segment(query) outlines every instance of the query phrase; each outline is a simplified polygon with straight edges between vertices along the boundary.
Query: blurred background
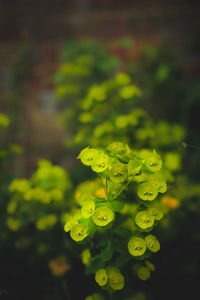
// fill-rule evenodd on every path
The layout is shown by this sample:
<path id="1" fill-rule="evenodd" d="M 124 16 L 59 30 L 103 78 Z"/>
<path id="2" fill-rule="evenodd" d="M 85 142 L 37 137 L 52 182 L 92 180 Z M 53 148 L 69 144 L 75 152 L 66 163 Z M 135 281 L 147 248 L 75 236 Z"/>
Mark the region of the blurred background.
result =
<path id="1" fill-rule="evenodd" d="M 69 200 L 77 184 L 89 178 L 88 172 L 76 166 L 75 159 L 81 148 L 88 145 L 102 145 L 99 140 L 104 137 L 99 128 L 93 136 L 90 131 L 89 115 L 81 115 L 79 103 L 86 97 L 91 87 L 111 78 L 120 72 L 127 73 L 133 82 L 142 92 L 140 101 L 126 109 L 123 113 L 127 113 L 133 108 L 139 108 L 148 113 L 148 118 L 141 127 L 134 128 L 123 125 L 124 119 L 112 119 L 121 134 L 115 136 L 137 147 L 154 147 L 166 156 L 170 153 L 179 153 L 168 160 L 168 164 L 177 165 L 169 168 L 173 174 L 171 195 L 180 201 L 176 209 L 171 212 L 169 222 L 164 224 L 160 232 L 163 237 L 163 251 L 154 259 L 158 266 L 153 278 L 147 283 L 135 282 L 135 288 L 132 298 L 122 295 L 120 299 L 151 300 L 181 297 L 185 299 L 192 296 L 198 288 L 200 262 L 198 250 L 200 245 L 199 223 L 200 217 L 200 171 L 200 120 L 200 39 L 200 4 L 198 0 L 139 0 L 76 0 L 72 1 L 62 0 L 20 0 L 16 1 L 0 0 L 0 127 L 1 131 L 0 146 L 1 245 L 0 272 L 2 277 L 0 287 L 0 299 L 82 299 L 92 292 L 92 279 L 85 277 L 82 263 L 65 253 L 72 251 L 71 244 L 66 239 L 63 229 L 63 221 L 46 231 L 37 224 L 41 214 L 33 221 L 30 213 L 35 213 L 34 208 L 15 209 L 11 204 L 17 196 L 11 193 L 19 188 L 11 186 L 15 178 L 26 178 L 29 185 L 37 187 L 39 175 L 34 172 L 45 164 L 38 164 L 39 159 L 47 160 L 63 168 L 67 173 L 66 177 L 59 172 L 58 178 L 59 182 L 63 180 L 65 189 L 57 186 Z M 53 260 L 63 271 L 61 277 L 52 275 L 49 265 Z M 63 201 L 61 207 L 56 206 L 57 219 L 66 209 Z M 110 111 L 117 113 L 123 112 L 111 102 Z M 102 121 L 107 121 L 111 117 L 102 113 Z M 130 136 L 131 129 L 137 131 L 136 137 Z M 47 214 L 43 206 L 38 206 L 43 215 Z M 24 220 L 22 226 L 17 223 L 18 218 Z M 104 124 L 106 132 L 110 123 Z M 106 134 L 106 141 L 112 141 Z"/>

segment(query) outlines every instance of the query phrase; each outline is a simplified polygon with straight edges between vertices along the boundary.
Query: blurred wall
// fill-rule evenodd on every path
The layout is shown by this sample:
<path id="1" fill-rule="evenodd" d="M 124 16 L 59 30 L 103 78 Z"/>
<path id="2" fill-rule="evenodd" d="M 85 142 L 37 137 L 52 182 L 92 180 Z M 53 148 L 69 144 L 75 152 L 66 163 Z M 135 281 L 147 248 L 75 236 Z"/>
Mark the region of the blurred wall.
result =
<path id="1" fill-rule="evenodd" d="M 0 37 L 2 42 L 24 39 L 29 39 L 40 42 L 51 41 L 57 41 L 69 36 L 74 37 L 85 35 L 102 38 L 113 38 L 125 35 L 130 35 L 140 39 L 156 38 L 177 46 L 186 46 L 200 33 L 199 20 L 200 6 L 198 0 L 139 0 L 76 0 L 72 1 L 68 0 L 21 0 L 17 1 L 9 0 L 0 0 Z"/>

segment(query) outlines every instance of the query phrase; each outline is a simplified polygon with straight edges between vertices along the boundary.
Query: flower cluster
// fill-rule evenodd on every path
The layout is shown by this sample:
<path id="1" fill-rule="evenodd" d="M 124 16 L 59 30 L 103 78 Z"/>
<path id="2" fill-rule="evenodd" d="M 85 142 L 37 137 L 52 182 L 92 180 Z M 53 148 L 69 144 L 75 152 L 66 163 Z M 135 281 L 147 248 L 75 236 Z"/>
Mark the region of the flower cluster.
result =
<path id="1" fill-rule="evenodd" d="M 114 291 L 123 289 L 125 282 L 124 277 L 121 273 L 120 268 L 127 264 L 128 261 L 134 258 L 136 260 L 145 260 L 146 266 L 136 264 L 136 268 L 134 272 L 141 280 L 149 279 L 153 264 L 147 260 L 150 256 L 160 250 L 160 244 L 158 238 L 151 232 L 167 212 L 166 208 L 160 200 L 162 194 L 166 192 L 167 186 L 165 174 L 162 170 L 162 161 L 160 156 L 155 150 L 135 151 L 130 149 L 128 145 L 120 142 L 113 142 L 105 148 L 92 148 L 88 147 L 82 150 L 78 157 L 84 165 L 89 166 L 100 178 L 93 181 L 88 181 L 79 185 L 74 196 L 76 204 L 72 209 L 71 214 L 68 214 L 64 230 L 70 233 L 71 238 L 82 246 L 88 246 L 81 252 L 82 262 L 85 264 L 88 274 L 95 273 L 95 281 L 104 289 Z M 128 259 L 123 262 L 122 257 Z M 129 194 L 129 197 L 124 196 Z"/>

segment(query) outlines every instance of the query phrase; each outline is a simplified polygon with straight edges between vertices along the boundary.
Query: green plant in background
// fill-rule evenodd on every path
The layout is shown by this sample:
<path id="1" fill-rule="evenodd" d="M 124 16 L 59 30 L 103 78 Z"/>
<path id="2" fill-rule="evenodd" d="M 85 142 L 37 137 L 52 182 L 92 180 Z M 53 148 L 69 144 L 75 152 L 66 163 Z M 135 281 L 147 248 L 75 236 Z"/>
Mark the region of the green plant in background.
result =
<path id="1" fill-rule="evenodd" d="M 13 165 L 15 156 L 20 154 L 22 153 L 22 149 L 19 145 L 10 143 L 7 137 L 8 135 L 8 130 L 10 125 L 10 121 L 7 115 L 2 113 L 0 113 L 0 145 L 1 143 L 0 150 L 0 198 L 1 210 L 4 215 L 5 204 L 6 206 L 6 200 L 8 197 L 7 186 L 10 180 L 11 176 L 13 176 Z"/>
<path id="2" fill-rule="evenodd" d="M 74 42 L 72 52 L 70 44 L 65 47 L 62 55 L 63 59 L 59 68 L 55 76 L 56 80 L 56 84 L 55 91 L 62 110 L 59 114 L 62 123 L 67 129 L 71 137 L 65 141 L 65 145 L 69 148 L 80 150 L 80 148 L 89 144 L 95 146 L 104 146 L 116 139 L 139 148 L 144 147 L 156 148 L 166 153 L 166 158 L 174 164 L 168 163 L 169 168 L 174 168 L 174 171 L 180 169 L 180 145 L 185 135 L 183 127 L 177 124 L 172 124 L 162 120 L 156 122 L 151 118 L 143 107 L 144 101 L 144 97 L 148 99 L 147 91 L 144 94 L 136 84 L 132 82 L 132 76 L 120 69 L 128 70 L 130 74 L 134 69 L 132 64 L 128 64 L 118 56 L 118 64 L 108 72 L 101 73 L 101 76 L 95 76 L 100 73 L 96 71 L 100 65 L 97 58 L 99 51 L 103 51 L 105 60 L 109 59 L 111 55 L 109 51 L 113 47 L 109 43 L 104 46 L 96 44 L 96 47 L 88 47 L 88 43 L 84 48 L 84 43 L 78 42 Z M 92 57 L 93 65 L 87 67 L 91 70 L 87 78 L 81 74 L 77 77 L 68 71 L 67 77 L 63 76 L 62 66 L 69 62 L 76 65 L 77 53 L 85 55 L 86 52 Z M 59 94 L 59 88 L 62 83 L 65 86 L 79 79 L 80 83 L 76 84 L 80 87 L 80 92 L 72 97 L 67 93 Z M 145 89 L 142 84 L 141 80 L 137 80 L 140 86 Z M 137 78 L 136 74 L 134 73 L 134 82 Z M 125 51 L 128 48 L 124 47 Z"/>
<path id="3" fill-rule="evenodd" d="M 167 212 L 161 200 L 160 194 L 166 193 L 167 186 L 162 169 L 162 162 L 161 158 L 155 150 L 151 151 L 135 151 L 130 149 L 128 145 L 120 142 L 113 142 L 105 148 L 92 148 L 88 147 L 82 150 L 78 157 L 84 165 L 89 166 L 100 177 L 94 181 L 83 183 L 78 189 L 75 194 L 76 204 L 72 209 L 71 213 L 68 217 L 64 228 L 66 232 L 70 232 L 71 238 L 85 248 L 81 252 L 82 260 L 86 267 L 86 275 L 95 274 L 95 280 L 97 284 L 109 293 L 123 289 L 126 284 L 125 275 L 130 278 L 134 273 L 140 280 L 147 280 L 150 276 L 151 272 L 155 270 L 154 265 L 148 260 L 152 255 L 160 250 L 160 244 L 156 236 L 151 232 Z M 136 195 L 132 194 L 133 182 L 138 183 Z"/>
<path id="4" fill-rule="evenodd" d="M 107 45 L 103 46 L 96 42 L 91 40 L 86 40 L 81 42 L 73 41 L 68 41 L 64 46 L 65 50 L 61 53 L 61 62 L 58 71 L 55 75 L 56 95 L 59 100 L 59 105 L 62 110 L 62 122 L 70 128 L 74 129 L 74 121 L 77 117 L 77 113 L 80 109 L 79 101 L 77 103 L 77 99 L 82 99 L 87 93 L 92 84 L 95 84 L 100 82 L 106 78 L 110 78 L 115 71 L 119 68 L 119 60 L 108 53 L 109 46 Z"/>
<path id="5" fill-rule="evenodd" d="M 8 216 L 7 223 L 8 226 L 11 230 L 16 231 L 22 227 L 26 227 L 30 224 L 34 224 L 38 230 L 47 230 L 52 228 L 57 222 L 61 222 L 60 217 L 66 206 L 65 200 L 71 188 L 70 180 L 67 172 L 62 169 L 61 167 L 52 165 L 48 160 L 39 160 L 38 164 L 38 168 L 31 178 L 30 180 L 24 179 L 15 179 L 10 183 L 9 190 L 13 194 L 7 207 Z"/>

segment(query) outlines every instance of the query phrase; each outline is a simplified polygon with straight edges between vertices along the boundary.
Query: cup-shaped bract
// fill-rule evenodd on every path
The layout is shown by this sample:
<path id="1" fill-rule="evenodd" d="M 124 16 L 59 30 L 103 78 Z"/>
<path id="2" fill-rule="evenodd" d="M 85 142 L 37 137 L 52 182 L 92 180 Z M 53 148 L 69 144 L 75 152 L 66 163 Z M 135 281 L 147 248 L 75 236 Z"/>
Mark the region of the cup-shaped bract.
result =
<path id="1" fill-rule="evenodd" d="M 146 244 L 144 239 L 140 237 L 135 236 L 131 237 L 131 238 L 128 243 L 128 249 L 129 253 L 133 256 L 141 256 L 145 253 L 146 249 Z"/>
<path id="2" fill-rule="evenodd" d="M 83 240 L 89 235 L 89 231 L 88 226 L 87 224 L 81 223 L 82 224 L 77 224 L 73 226 L 72 227 L 70 231 L 70 235 L 73 240 L 77 242 L 79 242 Z"/>
<path id="3" fill-rule="evenodd" d="M 130 149 L 127 144 L 126 144 L 119 142 L 114 142 L 109 145 L 108 144 L 107 150 L 110 154 L 110 155 L 115 157 L 118 158 L 123 157 L 121 156 L 125 155 L 129 154 L 131 150 Z"/>
<path id="4" fill-rule="evenodd" d="M 160 244 L 156 236 L 152 235 L 149 235 L 145 237 L 145 241 L 148 249 L 152 252 L 155 253 L 159 251 L 160 249 Z"/>
<path id="5" fill-rule="evenodd" d="M 102 227 L 106 226 L 113 221 L 115 216 L 114 211 L 110 208 L 106 206 L 102 206 L 97 208 L 92 216 L 93 222 L 98 226 Z"/>
<path id="6" fill-rule="evenodd" d="M 155 179 L 152 180 L 151 183 L 153 185 L 156 187 L 159 193 L 165 193 L 167 190 L 167 185 L 165 181 L 164 180 L 160 180 L 155 178 Z"/>
<path id="7" fill-rule="evenodd" d="M 111 288 L 111 289 L 115 291 L 123 289 L 125 282 L 123 275 L 119 272 L 114 272 L 109 275 L 109 285 Z"/>
<path id="8" fill-rule="evenodd" d="M 139 174 L 141 170 L 142 166 L 141 162 L 137 159 L 133 159 L 135 160 L 130 160 L 128 163 L 128 177 L 129 179 L 133 179 L 135 175 Z"/>
<path id="9" fill-rule="evenodd" d="M 153 172 L 157 172 L 161 169 L 162 165 L 162 161 L 160 156 L 155 152 L 151 154 L 145 159 L 145 165 L 149 171 Z"/>
<path id="10" fill-rule="evenodd" d="M 91 259 L 91 252 L 89 248 L 86 248 L 86 249 L 82 251 L 81 255 L 82 263 L 86 265 L 90 263 Z"/>
<path id="11" fill-rule="evenodd" d="M 105 286 L 107 284 L 108 280 L 108 275 L 105 269 L 100 269 L 96 272 L 95 277 L 95 281 L 101 286 Z"/>
<path id="12" fill-rule="evenodd" d="M 128 165 L 118 162 L 116 162 L 111 165 L 109 169 L 109 177 L 112 182 L 116 183 L 120 183 L 124 182 L 127 178 L 128 173 L 127 166 Z"/>
<path id="13" fill-rule="evenodd" d="M 77 218 L 73 216 L 69 216 L 64 226 L 64 230 L 67 232 L 69 232 L 74 225 L 78 224 L 78 222 Z"/>
<path id="14" fill-rule="evenodd" d="M 105 171 L 108 167 L 108 155 L 101 152 L 99 152 L 97 156 L 95 158 L 91 166 L 92 170 L 98 173 Z"/>
<path id="15" fill-rule="evenodd" d="M 148 212 L 153 216 L 156 221 L 159 221 L 163 218 L 164 214 L 162 210 L 160 210 L 162 209 L 156 206 L 151 206 L 150 208 L 149 206 Z"/>
<path id="16" fill-rule="evenodd" d="M 93 214 L 95 210 L 95 202 L 93 201 L 88 201 L 82 206 L 81 210 L 81 214 L 84 218 L 88 218 L 93 215 Z"/>
<path id="17" fill-rule="evenodd" d="M 78 159 L 80 159 L 83 164 L 88 166 L 92 165 L 92 164 L 95 160 L 98 155 L 98 151 L 97 149 L 86 147 L 88 148 L 83 149 L 80 153 L 78 157 Z"/>
<path id="18" fill-rule="evenodd" d="M 136 214 L 135 218 L 135 222 L 138 227 L 145 230 L 146 229 L 151 228 L 154 224 L 154 216 L 146 210 L 142 211 L 141 211 Z"/>
<path id="19" fill-rule="evenodd" d="M 140 198 L 141 199 L 146 201 L 146 200 L 150 201 L 154 200 L 157 197 L 158 191 L 157 189 L 152 183 L 146 182 L 140 184 L 137 190 L 137 193 Z"/>
<path id="20" fill-rule="evenodd" d="M 147 267 L 143 266 L 140 266 L 137 271 L 138 278 L 145 281 L 146 280 L 150 278 L 150 271 Z"/>

